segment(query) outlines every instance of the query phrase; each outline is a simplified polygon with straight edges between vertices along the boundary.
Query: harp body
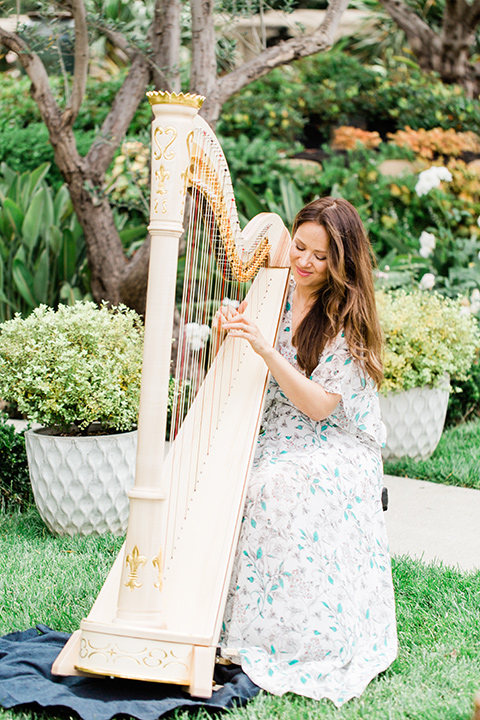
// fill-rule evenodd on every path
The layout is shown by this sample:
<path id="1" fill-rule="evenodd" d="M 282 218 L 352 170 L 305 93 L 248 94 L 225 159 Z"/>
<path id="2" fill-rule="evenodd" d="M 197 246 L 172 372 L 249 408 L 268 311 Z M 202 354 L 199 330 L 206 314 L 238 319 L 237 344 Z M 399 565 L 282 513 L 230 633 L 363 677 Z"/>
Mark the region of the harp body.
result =
<path id="1" fill-rule="evenodd" d="M 211 696 L 213 669 L 255 443 L 259 430 L 268 371 L 262 359 L 241 339 L 226 338 L 218 352 L 165 458 L 164 439 L 179 235 L 183 232 L 183 212 L 187 187 L 195 187 L 214 216 L 221 243 L 220 263 L 241 280 L 256 276 L 249 290 L 247 311 L 270 343 L 275 343 L 288 286 L 288 234 L 279 217 L 268 213 L 256 217 L 240 234 L 230 181 L 223 176 L 225 161 L 211 130 L 197 114 L 200 104 L 199 97 L 154 93 L 150 99 L 155 115 L 152 130 L 152 184 L 150 233 L 152 244 L 148 286 L 136 477 L 130 496 L 130 517 L 126 540 L 91 611 L 55 662 L 51 672 L 60 675 L 86 673 L 184 685 L 194 696 Z"/>

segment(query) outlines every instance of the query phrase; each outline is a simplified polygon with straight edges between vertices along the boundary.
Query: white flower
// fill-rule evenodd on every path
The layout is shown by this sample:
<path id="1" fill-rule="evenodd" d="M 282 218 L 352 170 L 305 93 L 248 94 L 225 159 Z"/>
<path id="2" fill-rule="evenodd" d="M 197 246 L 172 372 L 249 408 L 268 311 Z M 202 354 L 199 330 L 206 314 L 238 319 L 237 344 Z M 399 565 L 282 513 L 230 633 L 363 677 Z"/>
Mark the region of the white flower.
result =
<path id="1" fill-rule="evenodd" d="M 477 224 L 480 228 L 480 216 L 478 216 L 477 219 Z"/>
<path id="2" fill-rule="evenodd" d="M 434 250 L 437 243 L 437 239 L 433 233 L 428 233 L 425 229 L 419 237 L 420 249 L 420 255 L 425 258 L 430 257 Z"/>
<path id="3" fill-rule="evenodd" d="M 470 298 L 470 312 L 476 315 L 480 312 L 480 290 L 476 287 L 472 292 Z"/>
<path id="4" fill-rule="evenodd" d="M 189 345 L 192 351 L 198 351 L 204 348 L 207 341 L 211 334 L 211 330 L 209 326 L 204 324 L 201 325 L 195 322 L 185 324 L 185 335 L 186 341 Z"/>
<path id="5" fill-rule="evenodd" d="M 419 239 L 420 247 L 419 253 L 422 257 L 427 258 L 432 254 L 434 249 L 436 245 L 436 238 L 434 234 L 429 232 L 423 231 Z"/>
<path id="6" fill-rule="evenodd" d="M 435 277 L 433 273 L 425 273 L 422 277 L 419 284 L 421 289 L 424 290 L 429 290 L 433 288 L 435 284 Z"/>
<path id="7" fill-rule="evenodd" d="M 419 174 L 419 178 L 415 187 L 416 194 L 420 197 L 428 193 L 432 189 L 440 186 L 440 182 L 443 180 L 448 181 L 452 181 L 452 176 L 449 170 L 443 166 L 433 166 L 423 171 Z"/>
<path id="8" fill-rule="evenodd" d="M 221 306 L 230 306 L 236 309 L 239 305 L 239 301 L 230 299 L 228 297 L 224 297 L 221 302 Z"/>

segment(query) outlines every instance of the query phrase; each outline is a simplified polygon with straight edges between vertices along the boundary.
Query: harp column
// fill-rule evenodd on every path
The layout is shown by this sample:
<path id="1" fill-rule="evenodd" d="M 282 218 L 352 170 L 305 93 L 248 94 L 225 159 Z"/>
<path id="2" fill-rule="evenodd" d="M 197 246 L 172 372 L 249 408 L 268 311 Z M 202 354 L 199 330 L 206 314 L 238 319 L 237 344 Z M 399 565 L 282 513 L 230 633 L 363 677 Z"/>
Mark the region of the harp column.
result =
<path id="1" fill-rule="evenodd" d="M 118 599 L 117 622 L 127 621 L 135 624 L 162 625 L 161 600 L 166 507 L 169 490 L 162 479 L 166 426 L 166 421 L 179 240 L 183 232 L 183 218 L 193 135 L 193 121 L 204 99 L 198 95 L 151 92 L 147 94 L 153 109 L 150 221 L 151 248 L 147 294 L 144 349 L 138 431 L 138 445 L 135 484 L 130 493 L 130 514 L 125 546 L 125 555 Z"/>

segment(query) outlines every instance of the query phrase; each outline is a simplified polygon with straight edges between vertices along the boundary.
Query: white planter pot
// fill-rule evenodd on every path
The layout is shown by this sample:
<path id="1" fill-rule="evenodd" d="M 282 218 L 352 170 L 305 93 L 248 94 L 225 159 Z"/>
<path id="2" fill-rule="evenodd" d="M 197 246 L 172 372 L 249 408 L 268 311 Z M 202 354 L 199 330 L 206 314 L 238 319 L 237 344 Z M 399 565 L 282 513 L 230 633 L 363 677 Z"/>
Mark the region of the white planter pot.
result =
<path id="1" fill-rule="evenodd" d="M 49 435 L 47 429 L 30 430 L 25 433 L 26 448 L 31 482 L 37 508 L 47 527 L 54 533 L 60 535 L 85 535 L 109 532 L 119 535 L 126 531 L 129 512 L 129 502 L 127 494 L 134 482 L 136 458 L 137 431 L 105 436 L 67 437 Z"/>
<path id="2" fill-rule="evenodd" d="M 449 389 L 426 387 L 414 388 L 403 392 L 391 393 L 385 396 L 380 395 L 380 405 L 382 417 L 387 429 L 387 442 L 381 453 L 384 460 L 394 460 L 405 456 L 418 460 L 426 459 L 433 453 L 441 437 L 444 425 L 449 395 Z"/>

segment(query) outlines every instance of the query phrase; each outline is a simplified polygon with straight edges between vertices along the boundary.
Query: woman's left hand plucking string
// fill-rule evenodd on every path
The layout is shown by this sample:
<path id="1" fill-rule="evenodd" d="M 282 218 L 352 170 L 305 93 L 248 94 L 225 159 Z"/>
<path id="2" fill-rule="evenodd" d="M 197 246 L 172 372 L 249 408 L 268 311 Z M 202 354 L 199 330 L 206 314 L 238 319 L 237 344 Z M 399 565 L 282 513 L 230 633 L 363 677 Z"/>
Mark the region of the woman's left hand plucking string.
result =
<path id="1" fill-rule="evenodd" d="M 263 336 L 255 322 L 239 312 L 229 318 L 227 322 L 223 324 L 223 329 L 228 331 L 229 336 L 241 338 L 247 340 L 250 344 L 253 350 L 258 354 L 263 357 L 268 351 L 272 349 Z"/>

